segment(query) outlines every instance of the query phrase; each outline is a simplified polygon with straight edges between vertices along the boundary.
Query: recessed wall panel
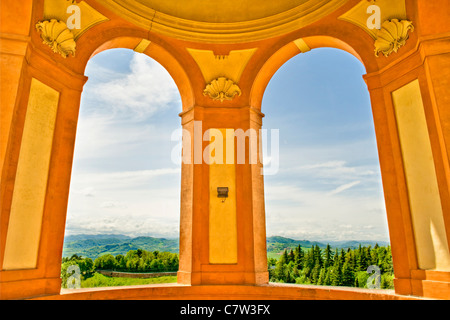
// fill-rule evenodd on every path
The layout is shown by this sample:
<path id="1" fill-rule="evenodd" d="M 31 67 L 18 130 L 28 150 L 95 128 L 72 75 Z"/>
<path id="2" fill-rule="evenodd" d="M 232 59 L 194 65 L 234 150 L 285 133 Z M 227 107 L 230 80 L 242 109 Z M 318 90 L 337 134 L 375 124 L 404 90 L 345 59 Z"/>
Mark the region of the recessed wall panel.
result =
<path id="1" fill-rule="evenodd" d="M 439 191 L 433 156 L 419 83 L 420 81 L 416 80 L 392 93 L 400 139 L 409 197 L 413 225 L 417 251 L 419 268 L 426 270 L 450 270 L 450 259 Z"/>
<path id="2" fill-rule="evenodd" d="M 24 126 L 11 207 L 5 250 L 3 268 L 5 270 L 32 269 L 37 267 L 37 262 L 47 184 L 56 116 L 59 99 L 59 93 L 36 79 L 32 79 L 28 104 Z"/>

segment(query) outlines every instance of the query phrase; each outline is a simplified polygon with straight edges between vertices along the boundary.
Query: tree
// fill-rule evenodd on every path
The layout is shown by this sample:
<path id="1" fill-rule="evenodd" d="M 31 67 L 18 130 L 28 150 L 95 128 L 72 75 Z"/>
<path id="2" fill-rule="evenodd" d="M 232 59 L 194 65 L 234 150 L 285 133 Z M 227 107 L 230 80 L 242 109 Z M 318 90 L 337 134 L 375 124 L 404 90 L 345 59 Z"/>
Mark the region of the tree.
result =
<path id="1" fill-rule="evenodd" d="M 287 266 L 282 259 L 282 257 L 280 257 L 280 259 L 276 266 L 274 270 L 274 275 L 275 279 L 279 282 L 285 283 L 286 281 L 286 272 Z"/>
<path id="2" fill-rule="evenodd" d="M 333 254 L 331 250 L 331 247 L 328 243 L 327 245 L 324 252 L 324 267 L 327 268 L 333 264 Z"/>
<path id="3" fill-rule="evenodd" d="M 63 288 L 67 288 L 67 281 L 70 277 L 74 275 L 74 272 L 68 272 L 71 266 L 78 266 L 79 270 L 79 274 L 80 280 L 84 280 L 92 276 L 95 272 L 95 268 L 93 260 L 89 258 L 83 258 L 77 255 L 74 255 L 70 258 L 63 259 L 61 269 L 61 280 L 62 280 L 61 284 Z"/>
<path id="4" fill-rule="evenodd" d="M 301 246 L 299 244 L 294 253 L 295 258 L 295 262 L 297 265 L 298 269 L 300 269 L 300 271 L 303 267 L 304 259 L 304 252 Z"/>
<path id="5" fill-rule="evenodd" d="M 115 270 L 117 265 L 117 262 L 114 256 L 110 254 L 106 254 L 99 257 L 95 260 L 94 264 L 97 269 L 108 270 Z"/>
<path id="6" fill-rule="evenodd" d="M 121 270 L 122 271 L 126 269 L 126 260 L 124 256 L 120 254 L 116 256 L 117 266 L 116 265 L 117 269 L 117 270 Z"/>
<path id="7" fill-rule="evenodd" d="M 342 278 L 341 285 L 351 287 L 353 286 L 355 282 L 355 278 L 354 273 L 348 261 L 346 261 L 343 266 L 342 269 Z"/>
<path id="8" fill-rule="evenodd" d="M 313 258 L 315 262 L 316 265 L 317 263 L 320 267 L 324 264 L 323 263 L 322 251 L 318 245 L 315 245 L 314 248 L 313 254 Z"/>
<path id="9" fill-rule="evenodd" d="M 371 263 L 379 265 L 382 272 L 382 288 L 393 288 L 393 273 L 391 252 L 389 247 L 383 247 L 375 246 L 375 248 L 359 246 L 358 249 L 345 249 L 338 250 L 336 247 L 334 255 L 329 245 L 323 250 L 314 244 L 309 251 L 303 252 L 300 246 L 289 252 L 285 250 L 278 261 L 274 264 L 275 268 L 269 270 L 270 277 L 271 281 L 276 281 L 301 284 L 311 284 L 358 287 L 366 287 L 369 275 L 366 273 L 367 268 Z M 292 262 L 292 252 L 294 257 Z"/>
<path id="10" fill-rule="evenodd" d="M 368 266 L 368 258 L 366 254 L 366 250 L 364 250 L 360 243 L 357 253 L 356 265 L 357 271 L 363 271 L 367 270 Z"/>
<path id="11" fill-rule="evenodd" d="M 317 259 L 314 267 L 311 271 L 310 277 L 311 281 L 311 283 L 316 284 L 317 284 L 318 280 L 319 280 L 320 272 L 321 268 L 319 260 Z"/>
<path id="12" fill-rule="evenodd" d="M 342 284 L 342 274 L 339 262 L 335 262 L 335 264 L 334 266 L 330 268 L 330 284 L 333 286 L 341 286 Z"/>
<path id="13" fill-rule="evenodd" d="M 316 284 L 319 285 L 326 285 L 326 274 L 327 269 L 324 267 L 320 269 L 319 277 Z"/>

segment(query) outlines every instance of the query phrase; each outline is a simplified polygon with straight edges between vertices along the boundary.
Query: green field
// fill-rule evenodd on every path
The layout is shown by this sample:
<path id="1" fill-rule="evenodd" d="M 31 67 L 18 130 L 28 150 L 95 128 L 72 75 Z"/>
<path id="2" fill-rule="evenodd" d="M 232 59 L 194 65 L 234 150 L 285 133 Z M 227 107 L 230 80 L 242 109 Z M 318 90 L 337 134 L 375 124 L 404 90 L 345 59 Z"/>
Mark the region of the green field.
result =
<path id="1" fill-rule="evenodd" d="M 144 279 L 133 278 L 115 277 L 111 277 L 105 276 L 99 273 L 95 273 L 93 276 L 81 281 L 81 287 L 84 288 L 105 287 L 116 286 L 125 286 L 146 285 L 150 284 L 173 283 L 177 283 L 177 276 L 166 276 L 154 278 Z"/>

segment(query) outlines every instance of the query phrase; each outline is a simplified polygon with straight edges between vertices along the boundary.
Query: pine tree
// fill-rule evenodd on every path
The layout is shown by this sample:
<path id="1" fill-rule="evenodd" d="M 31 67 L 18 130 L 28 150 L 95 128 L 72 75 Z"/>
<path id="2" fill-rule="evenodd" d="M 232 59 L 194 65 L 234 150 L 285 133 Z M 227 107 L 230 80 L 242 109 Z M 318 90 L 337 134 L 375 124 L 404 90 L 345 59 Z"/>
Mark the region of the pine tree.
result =
<path id="1" fill-rule="evenodd" d="M 327 268 L 333 264 L 333 254 L 331 250 L 331 247 L 328 243 L 324 252 L 324 267 Z"/>
<path id="2" fill-rule="evenodd" d="M 280 282 L 285 282 L 286 258 L 286 257 L 283 253 L 280 258 L 275 267 L 273 274 L 275 279 Z"/>
<path id="3" fill-rule="evenodd" d="M 310 250 L 303 251 L 301 246 L 289 251 L 285 250 L 276 263 L 275 268 L 270 270 L 271 281 L 276 281 L 288 283 L 330 285 L 337 286 L 364 287 L 368 276 L 366 273 L 367 267 L 372 264 L 379 265 L 382 272 L 382 288 L 393 288 L 392 280 L 393 276 L 392 259 L 390 247 L 364 247 L 360 245 L 358 249 L 335 249 L 334 255 L 329 245 L 323 250 L 317 245 L 313 245 Z M 131 261 L 136 260 L 140 262 L 136 251 L 129 256 Z M 146 252 L 143 252 L 142 258 L 146 257 Z M 165 261 L 163 256 L 161 256 L 163 263 Z M 122 259 L 117 259 L 118 262 Z"/>
<path id="4" fill-rule="evenodd" d="M 341 249 L 341 252 L 339 257 L 341 266 L 343 266 L 343 265 L 345 262 L 346 253 L 345 253 L 344 249 Z"/>
<path id="5" fill-rule="evenodd" d="M 332 267 L 328 267 L 327 269 L 326 267 L 325 274 L 325 278 L 323 282 L 323 286 L 324 285 L 328 286 L 331 285 L 332 281 L 331 280 L 331 273 Z"/>
<path id="6" fill-rule="evenodd" d="M 334 264 L 330 271 L 330 281 L 332 286 L 340 286 L 342 283 L 342 258 L 340 254 L 339 256 L 338 249 L 336 249 Z M 341 251 L 342 255 L 343 251 Z"/>
<path id="7" fill-rule="evenodd" d="M 342 280 L 341 284 L 344 286 L 352 287 L 354 284 L 355 280 L 355 276 L 353 271 L 350 266 L 348 262 L 345 262 L 342 268 Z"/>
<path id="8" fill-rule="evenodd" d="M 352 250 L 350 253 L 350 257 L 348 261 L 351 269 L 356 272 L 357 263 L 356 262 L 356 256 L 355 251 Z"/>
<path id="9" fill-rule="evenodd" d="M 318 280 L 319 280 L 320 270 L 321 268 L 319 260 L 316 260 L 314 268 L 312 269 L 310 277 L 312 285 L 313 284 L 317 284 Z"/>
<path id="10" fill-rule="evenodd" d="M 291 262 L 295 262 L 295 255 L 293 250 L 291 249 L 288 256 L 288 261 Z"/>
<path id="11" fill-rule="evenodd" d="M 359 246 L 357 260 L 356 262 L 357 266 L 357 271 L 366 271 L 369 265 L 368 266 L 366 252 L 362 247 L 361 244 Z"/>
<path id="12" fill-rule="evenodd" d="M 338 262 L 331 268 L 330 269 L 330 284 L 333 286 L 340 286 L 342 282 L 342 274 L 341 269 L 339 265 L 339 262 Z"/>
<path id="13" fill-rule="evenodd" d="M 315 262 L 315 264 L 319 264 L 320 267 L 324 266 L 323 265 L 323 260 L 322 251 L 318 245 L 315 245 L 313 253 L 313 258 Z"/>
<path id="14" fill-rule="evenodd" d="M 302 245 L 298 245 L 295 252 L 295 262 L 299 270 L 301 270 L 303 269 L 304 261 L 304 257 L 305 255 L 303 250 L 301 246 Z"/>
<path id="15" fill-rule="evenodd" d="M 285 249 L 283 253 L 281 259 L 282 257 L 282 262 L 286 264 L 289 263 L 289 257 L 287 251 L 287 249 Z"/>
<path id="16" fill-rule="evenodd" d="M 308 270 L 308 275 L 309 277 L 309 272 L 313 269 L 315 264 L 314 255 L 314 247 L 313 247 L 305 254 L 304 263 L 304 268 Z"/>
<path id="17" fill-rule="evenodd" d="M 325 284 L 326 272 L 326 268 L 324 267 L 320 269 L 319 277 L 317 281 L 317 285 L 327 285 Z"/>

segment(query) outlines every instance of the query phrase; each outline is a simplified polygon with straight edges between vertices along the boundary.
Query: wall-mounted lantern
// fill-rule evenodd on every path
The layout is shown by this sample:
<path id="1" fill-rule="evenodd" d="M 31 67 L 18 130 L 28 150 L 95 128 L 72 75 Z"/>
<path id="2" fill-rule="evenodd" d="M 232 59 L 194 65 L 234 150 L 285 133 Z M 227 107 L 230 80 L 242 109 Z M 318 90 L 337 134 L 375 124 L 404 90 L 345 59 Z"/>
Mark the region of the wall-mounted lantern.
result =
<path id="1" fill-rule="evenodd" d="M 226 198 L 228 198 L 228 196 L 229 188 L 227 187 L 218 187 L 217 190 L 218 195 L 217 196 L 218 198 L 222 198 L 222 202 L 225 202 Z"/>

